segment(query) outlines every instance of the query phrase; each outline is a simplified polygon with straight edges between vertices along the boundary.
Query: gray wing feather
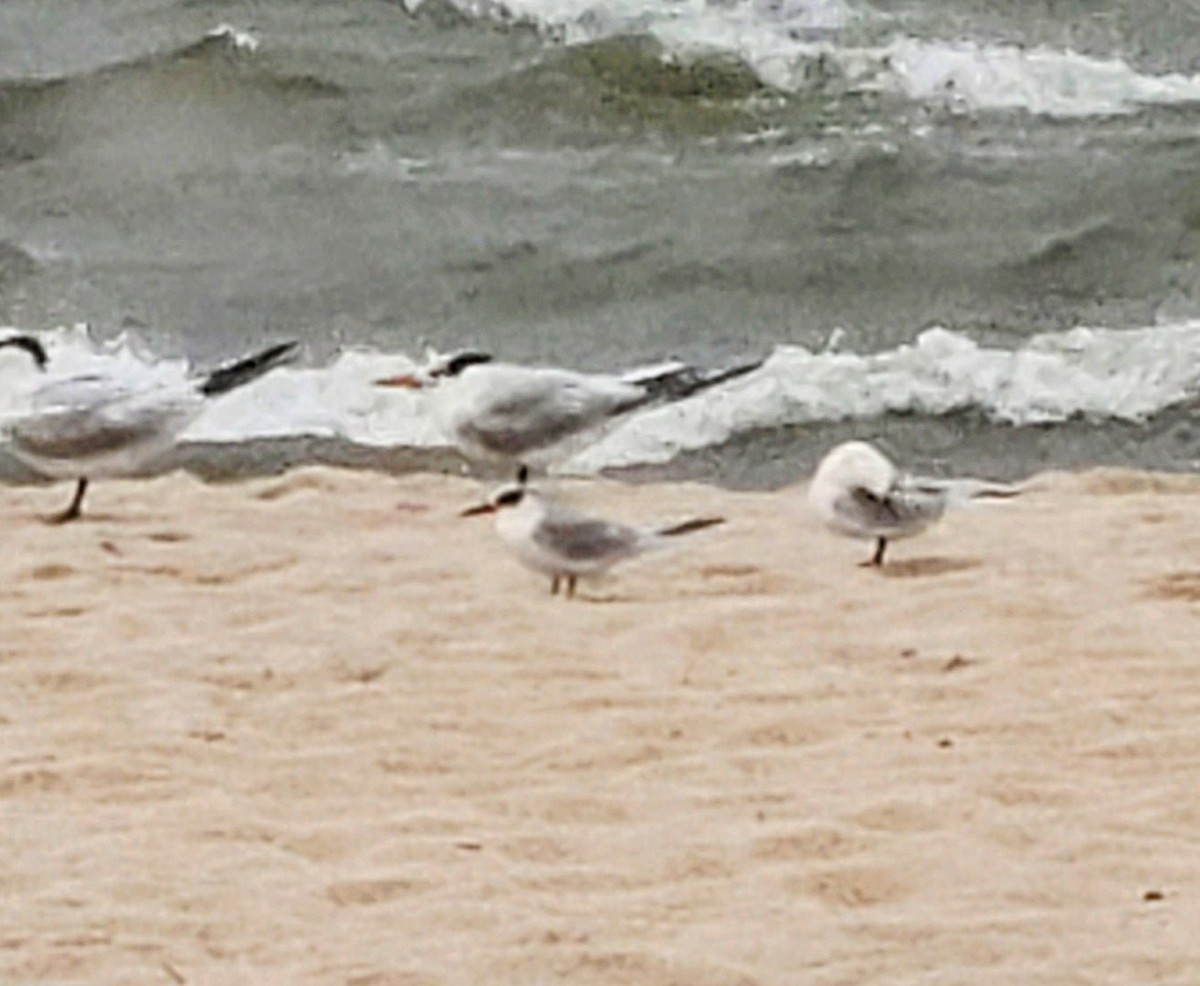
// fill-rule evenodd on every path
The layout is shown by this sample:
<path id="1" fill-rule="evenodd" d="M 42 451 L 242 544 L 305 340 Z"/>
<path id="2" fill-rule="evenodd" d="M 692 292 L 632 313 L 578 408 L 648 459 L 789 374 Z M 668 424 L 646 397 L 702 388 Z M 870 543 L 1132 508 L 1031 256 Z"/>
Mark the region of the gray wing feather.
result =
<path id="1" fill-rule="evenodd" d="M 556 444 L 569 437 L 598 424 L 622 408 L 621 395 L 590 389 L 584 384 L 574 385 L 569 381 L 547 376 L 497 397 L 460 427 L 465 438 L 496 454 L 515 456 Z M 638 394 L 637 387 L 629 386 L 629 394 Z"/>
<path id="2" fill-rule="evenodd" d="M 49 460 L 70 460 L 109 453 L 154 442 L 183 424 L 190 416 L 190 407 L 154 390 L 142 391 L 115 384 L 109 377 L 83 376 L 49 384 L 34 394 L 33 413 L 11 423 L 8 435 L 19 452 Z"/>
<path id="3" fill-rule="evenodd" d="M 543 547 L 560 555 L 566 559 L 579 562 L 612 559 L 633 553 L 642 535 L 634 528 L 569 512 L 559 511 L 543 519 L 534 532 L 534 540 Z"/>
<path id="4" fill-rule="evenodd" d="M 115 421 L 103 418 L 87 411 L 67 410 L 63 412 L 15 423 L 11 430 L 11 439 L 23 451 L 42 458 L 68 460 L 117 451 L 152 441 L 160 434 L 163 423 L 160 415 Z"/>

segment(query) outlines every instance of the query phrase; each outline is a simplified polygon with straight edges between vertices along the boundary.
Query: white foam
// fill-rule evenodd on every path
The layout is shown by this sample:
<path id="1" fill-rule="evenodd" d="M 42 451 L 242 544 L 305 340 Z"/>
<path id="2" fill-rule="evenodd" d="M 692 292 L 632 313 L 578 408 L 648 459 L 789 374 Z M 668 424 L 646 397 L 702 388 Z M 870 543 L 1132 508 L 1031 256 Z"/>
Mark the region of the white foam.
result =
<path id="1" fill-rule="evenodd" d="M 1200 320 L 1128 331 L 1080 328 L 1064 333 L 1038 335 L 1016 350 L 985 347 L 960 334 L 935 327 L 922 333 L 914 343 L 871 355 L 779 346 L 762 370 L 698 398 L 651 410 L 631 419 L 571 460 L 570 471 L 588 472 L 607 467 L 666 462 L 683 451 L 717 445 L 744 431 L 783 425 L 912 414 L 935 416 L 974 409 L 995 422 L 1019 426 L 1059 422 L 1078 417 L 1094 420 L 1142 421 L 1165 408 L 1194 399 L 1200 391 Z"/>
<path id="2" fill-rule="evenodd" d="M 252 53 L 256 52 L 261 44 L 261 39 L 252 32 L 239 29 L 228 23 L 223 22 L 207 32 L 206 36 L 210 38 L 226 38 L 236 50 L 242 50 Z"/>
<path id="3" fill-rule="evenodd" d="M 935 416 L 973 409 L 994 422 L 1018 426 L 1059 422 L 1075 417 L 1135 422 L 1200 396 L 1200 319 L 1127 331 L 1083 328 L 1036 336 L 1015 350 L 984 346 L 960 334 L 940 328 L 927 330 L 910 344 L 872 354 L 837 351 L 837 337 L 820 351 L 782 344 L 760 370 L 682 402 L 647 410 L 632 417 L 571 460 L 570 471 L 590 472 L 606 467 L 665 462 L 682 452 L 717 445 L 745 431 L 786 425 L 910 414 Z M 427 448 L 445 445 L 420 392 L 373 387 L 376 379 L 414 370 L 415 361 L 405 355 L 351 349 L 323 368 L 278 368 L 250 386 L 213 400 L 185 434 L 185 440 L 233 444 L 254 439 L 311 436 L 342 439 L 362 446 Z M 54 375 L 103 370 L 150 382 L 176 382 L 189 372 L 182 359 L 155 361 L 144 344 L 129 336 L 96 344 L 82 326 L 42 333 Z M 19 412 L 31 387 L 44 380 L 23 351 L 0 348 L 0 418 Z"/>
<path id="4" fill-rule="evenodd" d="M 1071 117 L 1130 113 L 1144 105 L 1200 102 L 1200 77 L 1177 74 L 1154 76 L 1140 74 L 1120 59 L 1104 59 L 1041 47 L 1027 49 L 1012 45 L 983 45 L 973 42 L 931 42 L 907 38 L 896 40 L 884 48 L 863 52 L 868 56 L 855 81 L 859 87 L 897 91 L 913 99 L 942 102 L 968 110 L 1024 110 L 1044 116 Z"/>
<path id="5" fill-rule="evenodd" d="M 535 24 L 547 37 L 571 45 L 632 33 L 652 35 L 664 45 L 669 57 L 689 58 L 714 52 L 730 55 L 745 63 L 768 85 L 793 93 L 810 84 L 814 65 L 820 64 L 822 78 L 832 70 L 850 90 L 887 92 L 970 111 L 1017 110 L 1057 117 L 1125 114 L 1145 105 L 1200 101 L 1200 76 L 1140 74 L 1119 58 L 1093 58 L 1068 50 L 899 36 L 885 45 L 853 46 L 843 37 L 847 29 L 873 19 L 883 24 L 864 1 L 853 5 L 845 0 L 679 0 L 670 4 L 655 0 L 471 0 L 454 0 L 456 6 L 470 16 Z M 418 8 L 423 0 L 405 0 L 409 10 Z"/>
<path id="6" fill-rule="evenodd" d="M 577 0 L 452 0 L 460 11 L 475 18 L 532 24 L 551 36 L 570 44 L 641 31 L 668 32 L 673 26 L 697 38 L 715 37 L 726 40 L 737 32 L 751 34 L 783 32 L 798 34 L 840 30 L 863 15 L 844 0 L 736 0 L 714 3 L 709 0 L 674 0 L 668 4 L 658 0 L 596 0 L 582 3 Z M 406 9 L 415 13 L 426 0 L 402 0 Z"/>

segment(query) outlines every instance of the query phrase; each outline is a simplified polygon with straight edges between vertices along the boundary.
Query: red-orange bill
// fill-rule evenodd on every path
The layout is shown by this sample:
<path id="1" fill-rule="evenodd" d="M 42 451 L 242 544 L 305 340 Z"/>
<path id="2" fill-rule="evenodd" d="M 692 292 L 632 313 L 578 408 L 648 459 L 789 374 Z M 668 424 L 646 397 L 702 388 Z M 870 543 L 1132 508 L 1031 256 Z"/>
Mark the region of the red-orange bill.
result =
<path id="1" fill-rule="evenodd" d="M 424 385 L 422 381 L 413 374 L 409 373 L 381 379 L 374 381 L 376 386 L 412 389 L 421 389 Z"/>

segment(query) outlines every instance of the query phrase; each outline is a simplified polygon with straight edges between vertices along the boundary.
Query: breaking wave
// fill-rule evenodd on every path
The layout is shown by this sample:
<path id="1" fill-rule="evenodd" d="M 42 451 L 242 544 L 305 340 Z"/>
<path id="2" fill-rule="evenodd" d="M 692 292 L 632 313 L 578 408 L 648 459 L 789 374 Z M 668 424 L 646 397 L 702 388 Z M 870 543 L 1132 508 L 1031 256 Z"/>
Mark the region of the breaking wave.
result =
<path id="1" fill-rule="evenodd" d="M 570 460 L 568 471 L 590 472 L 605 468 L 666 462 L 682 452 L 717 446 L 743 433 L 782 426 L 897 416 L 945 416 L 971 410 L 996 423 L 1020 427 L 1084 419 L 1097 423 L 1146 421 L 1161 411 L 1192 401 L 1200 394 L 1200 320 L 1131 330 L 1078 329 L 1033 337 L 1017 348 L 990 347 L 953 331 L 933 327 L 898 348 L 867 354 L 780 344 L 760 369 L 729 384 L 676 404 L 649 409 L 630 417 Z M 344 352 L 326 366 L 279 368 L 252 386 L 214 401 L 183 436 L 187 441 L 223 444 L 305 436 L 338 439 L 369 448 L 436 448 L 445 444 L 419 392 L 375 388 L 373 380 L 415 368 L 411 356 L 358 349 Z M 84 326 L 45 332 L 53 374 L 86 373 L 101 366 L 126 378 L 158 382 L 179 378 L 190 371 L 182 359 L 156 360 L 139 338 L 124 335 L 108 342 L 95 342 Z M 24 397 L 40 379 L 23 353 L 0 349 L 0 418 L 20 413 Z"/>

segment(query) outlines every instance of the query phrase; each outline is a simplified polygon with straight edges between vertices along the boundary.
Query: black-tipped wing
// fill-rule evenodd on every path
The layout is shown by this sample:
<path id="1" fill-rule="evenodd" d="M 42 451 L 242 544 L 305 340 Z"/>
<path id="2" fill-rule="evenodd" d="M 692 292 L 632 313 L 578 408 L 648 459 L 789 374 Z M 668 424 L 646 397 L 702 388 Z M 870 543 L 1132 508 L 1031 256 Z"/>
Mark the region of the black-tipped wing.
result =
<path id="1" fill-rule="evenodd" d="M 629 401 L 622 410 L 631 410 L 639 406 L 655 402 L 681 400 L 753 372 L 764 364 L 765 358 L 755 360 L 716 370 L 705 369 L 688 365 L 673 366 L 656 375 L 643 377 L 629 375 L 624 379 L 638 384 L 643 390 L 642 395 Z"/>
<path id="2" fill-rule="evenodd" d="M 199 387 L 200 392 L 206 396 L 220 395 L 247 384 L 294 357 L 299 344 L 294 341 L 276 345 L 217 369 L 204 378 Z"/>
<path id="3" fill-rule="evenodd" d="M 702 517 L 688 520 L 660 529 L 655 533 L 664 537 L 672 537 L 684 535 L 707 529 L 725 523 L 725 517 Z"/>

